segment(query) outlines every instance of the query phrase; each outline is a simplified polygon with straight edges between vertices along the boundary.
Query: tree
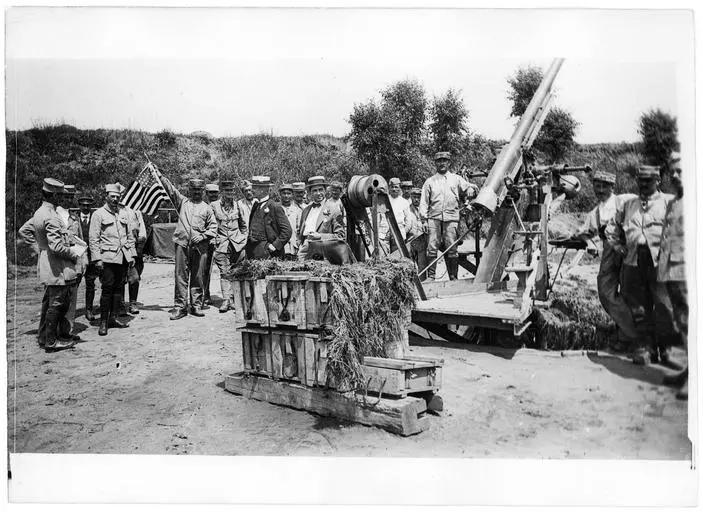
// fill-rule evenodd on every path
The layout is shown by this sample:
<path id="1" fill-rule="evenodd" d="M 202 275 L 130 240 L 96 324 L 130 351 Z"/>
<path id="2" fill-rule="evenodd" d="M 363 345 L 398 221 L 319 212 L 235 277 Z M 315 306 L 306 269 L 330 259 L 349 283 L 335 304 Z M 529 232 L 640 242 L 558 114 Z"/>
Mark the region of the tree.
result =
<path id="1" fill-rule="evenodd" d="M 643 146 L 643 154 L 648 163 L 654 165 L 660 165 L 666 168 L 672 151 L 678 150 L 679 145 L 677 136 L 678 132 L 676 118 L 658 109 L 652 109 L 642 115 L 640 119 L 638 133 L 642 136 Z"/>
<path id="2" fill-rule="evenodd" d="M 381 100 L 379 104 L 374 101 L 355 105 L 349 119 L 352 128 L 350 134 L 351 143 L 360 159 L 369 165 L 370 169 L 387 177 L 396 176 L 409 179 L 423 165 L 422 156 L 418 149 L 422 140 L 425 126 L 427 101 L 424 89 L 420 83 L 414 80 L 405 80 L 393 84 L 381 91 Z"/>
<path id="3" fill-rule="evenodd" d="M 551 163 L 561 160 L 575 144 L 574 137 L 579 124 L 567 110 L 553 106 L 545 119 L 542 127 L 534 143 L 534 148 L 538 151 L 544 153 Z M 543 78 L 543 72 L 541 68 L 529 66 L 524 68 L 519 68 L 514 75 L 507 79 L 510 89 L 507 97 L 512 103 L 510 115 L 515 118 L 523 115 Z"/>
<path id="4" fill-rule="evenodd" d="M 430 122 L 429 129 L 435 151 L 449 151 L 454 155 L 458 154 L 464 138 L 468 133 L 467 124 L 468 112 L 462 100 L 460 91 L 449 89 L 444 95 L 434 98 L 430 106 L 429 113 Z"/>

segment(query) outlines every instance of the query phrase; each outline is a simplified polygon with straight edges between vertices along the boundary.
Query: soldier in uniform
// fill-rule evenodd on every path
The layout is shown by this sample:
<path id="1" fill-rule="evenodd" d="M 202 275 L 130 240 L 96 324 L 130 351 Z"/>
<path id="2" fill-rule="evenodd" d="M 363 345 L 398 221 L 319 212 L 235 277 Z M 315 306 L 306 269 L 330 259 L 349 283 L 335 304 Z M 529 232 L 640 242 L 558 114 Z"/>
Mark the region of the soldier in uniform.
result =
<path id="1" fill-rule="evenodd" d="M 241 187 L 241 191 L 243 195 L 242 199 L 238 200 L 237 204 L 240 212 L 245 220 L 249 227 L 250 215 L 253 204 L 254 198 L 252 187 L 252 183 L 248 180 L 244 180 Z"/>
<path id="2" fill-rule="evenodd" d="M 300 247 L 298 253 L 298 260 L 305 260 L 308 250 L 309 240 L 344 240 L 346 233 L 343 212 L 334 204 L 325 199 L 325 188 L 327 184 L 324 176 L 315 176 L 308 179 L 308 195 L 312 199 L 312 203 L 305 207 L 301 214 L 298 236 Z"/>
<path id="3" fill-rule="evenodd" d="M 450 152 L 436 152 L 435 157 L 436 173 L 425 181 L 422 188 L 422 195 L 420 205 L 420 214 L 423 225 L 423 231 L 428 234 L 428 244 L 427 257 L 429 261 L 436 260 L 438 249 L 443 245 L 445 249 L 451 246 L 457 239 L 460 210 L 465 203 L 476 196 L 479 189 L 461 176 L 449 171 L 450 161 Z M 456 245 L 444 255 L 450 280 L 456 280 L 458 276 L 458 253 Z M 435 279 L 436 262 L 427 271 L 427 277 L 430 281 Z"/>
<path id="4" fill-rule="evenodd" d="M 339 181 L 334 181 L 330 183 L 327 189 L 328 199 L 330 206 L 334 206 L 338 208 L 344 213 L 344 210 L 341 199 L 343 188 L 343 184 Z"/>
<path id="5" fill-rule="evenodd" d="M 422 223 L 419 208 L 422 192 L 421 188 L 413 188 L 411 194 L 411 204 L 409 210 L 411 218 L 410 229 L 408 233 L 409 239 L 409 251 L 413 260 L 415 261 L 419 271 L 423 270 L 427 265 L 428 261 L 427 256 L 427 234 L 422 231 Z M 426 271 L 418 277 L 424 281 L 426 278 Z"/>
<path id="6" fill-rule="evenodd" d="M 250 217 L 248 239 L 246 250 L 247 257 L 253 259 L 284 258 L 284 248 L 292 236 L 292 228 L 281 204 L 271 199 L 270 194 L 271 182 L 269 176 L 253 176 L 252 180 L 253 192 L 255 198 Z"/>
<path id="7" fill-rule="evenodd" d="M 299 247 L 297 234 L 299 229 L 302 210 L 293 200 L 293 190 L 291 184 L 284 184 L 279 188 L 279 192 L 281 199 L 281 204 L 285 212 L 294 234 L 284 248 L 285 256 L 285 260 L 295 260 L 297 256 L 298 248 Z"/>
<path id="8" fill-rule="evenodd" d="M 303 182 L 293 182 L 292 185 L 294 201 L 302 210 L 308 206 L 307 199 L 306 188 L 306 184 Z"/>
<path id="9" fill-rule="evenodd" d="M 87 255 L 89 262 L 84 274 L 85 282 L 85 317 L 91 323 L 95 318 L 93 308 L 95 293 L 95 281 L 98 276 L 98 272 L 94 261 L 92 261 L 90 254 L 90 249 L 88 246 Z M 90 220 L 92 215 L 91 208 L 94 203 L 93 197 L 83 196 L 78 199 L 79 207 L 80 210 L 78 215 L 81 231 L 81 237 L 85 242 L 89 244 L 89 234 Z"/>
<path id="10" fill-rule="evenodd" d="M 80 221 L 77 215 L 70 212 L 69 208 L 73 206 L 76 190 L 74 185 L 64 185 L 64 188 L 59 206 L 57 206 L 57 212 L 67 230 L 69 239 L 69 244 L 72 246 L 85 247 L 84 251 L 75 263 L 76 280 L 71 295 L 71 301 L 69 309 L 64 319 L 59 326 L 59 336 L 78 341 L 82 340 L 79 335 L 73 333 L 77 306 L 78 289 L 83 276 L 88 266 L 87 243 L 83 238 Z"/>
<path id="11" fill-rule="evenodd" d="M 413 182 L 410 180 L 404 180 L 406 181 L 402 181 L 400 185 L 402 190 L 402 197 L 408 201 L 409 202 L 411 202 L 413 186 Z"/>
<path id="12" fill-rule="evenodd" d="M 602 241 L 601 261 L 597 278 L 597 287 L 600 301 L 607 314 L 612 318 L 618 328 L 618 349 L 635 343 L 638 336 L 632 317 L 631 312 L 621 293 L 620 279 L 623 257 L 612 248 L 605 235 L 606 228 L 619 206 L 626 201 L 635 198 L 635 194 L 628 193 L 619 195 L 613 193 L 616 178 L 614 174 L 602 171 L 596 171 L 593 178 L 593 187 L 598 203 L 588 215 L 585 221 L 574 234 L 575 238 L 591 241 L 597 237 Z"/>
<path id="13" fill-rule="evenodd" d="M 175 310 L 171 316 L 170 320 L 179 320 L 189 314 L 202 318 L 204 274 L 209 241 L 217 235 L 217 221 L 211 207 L 202 200 L 204 184 L 203 180 L 194 178 L 189 181 L 189 197 L 182 195 L 165 176 L 155 166 L 153 171 L 164 187 L 179 215 L 179 219 L 174 232 L 175 254 L 175 285 L 174 300 Z"/>
<path id="14" fill-rule="evenodd" d="M 135 252 L 135 241 L 129 218 L 124 208 L 119 204 L 121 195 L 120 189 L 116 183 L 105 186 L 106 194 L 106 204 L 95 211 L 91 219 L 89 234 L 89 241 L 91 256 L 101 274 L 101 295 L 100 302 L 101 314 L 98 335 L 105 336 L 108 332 L 108 328 L 123 328 L 129 326 L 117 320 L 122 295 L 124 279 L 129 265 L 133 265 L 133 260 Z"/>
<path id="15" fill-rule="evenodd" d="M 613 249 L 624 257 L 622 275 L 622 294 L 631 311 L 638 334 L 638 345 L 633 354 L 633 362 L 637 364 L 647 364 L 658 361 L 667 366 L 677 366 L 668 356 L 667 348 L 670 343 L 671 332 L 670 313 L 657 292 L 657 266 L 663 225 L 668 203 L 673 197 L 658 190 L 660 179 L 660 171 L 657 166 L 639 166 L 637 177 L 639 196 L 625 201 L 619 205 L 606 230 L 606 237 Z"/>
<path id="16" fill-rule="evenodd" d="M 674 199 L 670 201 L 666 210 L 659 255 L 658 280 L 663 285 L 660 289 L 660 293 L 666 293 L 672 306 L 674 327 L 684 346 L 688 349 L 688 311 L 687 288 L 685 264 L 683 212 L 683 183 L 681 173 L 680 154 L 674 153 L 671 158 L 672 182 L 676 194 Z M 679 399 L 688 400 L 688 367 L 678 373 L 664 378 L 664 383 L 681 387 L 675 396 Z"/>
<path id="17" fill-rule="evenodd" d="M 215 248 L 215 240 L 214 238 L 210 240 L 210 244 L 208 248 L 208 253 L 205 274 L 205 280 L 203 285 L 204 289 L 204 298 L 203 303 L 205 309 L 211 304 L 210 289 L 211 269 L 212 271 L 213 256 Z M 214 183 L 210 183 L 205 186 L 206 202 L 212 206 L 212 204 L 220 199 L 220 190 L 218 185 Z"/>
<path id="18" fill-rule="evenodd" d="M 57 199 L 63 192 L 63 183 L 50 177 L 43 180 L 42 194 L 43 202 L 32 218 L 20 228 L 19 236 L 22 241 L 35 249 L 38 254 L 37 270 L 40 282 L 45 286 L 38 332 L 38 344 L 48 352 L 53 352 L 73 347 L 76 341 L 60 338 L 58 329 L 69 308 L 76 278 L 75 265 L 79 257 L 78 252 L 70 246 L 67 230 L 56 211 Z"/>
<path id="19" fill-rule="evenodd" d="M 210 204 L 218 224 L 217 235 L 214 239 L 214 260 L 220 272 L 221 291 L 223 300 L 219 309 L 219 313 L 224 313 L 234 308 L 234 300 L 232 282 L 232 271 L 236 265 L 244 259 L 245 254 L 244 250 L 247 239 L 247 222 L 234 199 L 235 191 L 235 181 L 222 181 L 222 198 Z"/>

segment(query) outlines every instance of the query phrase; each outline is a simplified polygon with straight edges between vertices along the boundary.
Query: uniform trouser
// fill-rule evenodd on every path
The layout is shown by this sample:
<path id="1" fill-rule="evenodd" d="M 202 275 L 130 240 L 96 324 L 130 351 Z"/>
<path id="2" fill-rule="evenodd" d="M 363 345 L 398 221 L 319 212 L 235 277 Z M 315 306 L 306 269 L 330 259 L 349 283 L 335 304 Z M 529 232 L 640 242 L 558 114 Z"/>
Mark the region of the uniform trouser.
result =
<path id="1" fill-rule="evenodd" d="M 182 309 L 186 309 L 188 305 L 195 308 L 203 306 L 203 290 L 204 276 L 207 260 L 207 246 L 203 244 L 197 245 L 189 245 L 187 248 L 177 244 L 175 246 L 175 284 L 174 303 L 176 308 Z"/>
<path id="2" fill-rule="evenodd" d="M 436 259 L 439 248 L 443 246 L 445 250 L 455 242 L 458 236 L 458 221 L 445 221 L 434 219 L 428 219 L 428 226 L 429 230 L 428 237 L 427 257 L 430 262 Z M 455 245 L 444 256 L 448 269 L 452 266 L 452 263 L 457 261 L 458 257 L 458 251 Z M 427 278 L 434 279 L 436 263 L 427 270 Z"/>
<path id="3" fill-rule="evenodd" d="M 136 302 L 138 297 L 140 281 L 138 280 L 133 283 L 128 283 L 129 299 L 130 303 Z M 139 276 L 141 277 L 144 267 L 144 262 L 142 254 L 138 254 L 134 259 L 134 266 Z"/>
<path id="4" fill-rule="evenodd" d="M 637 266 L 623 264 L 622 296 L 632 312 L 632 316 L 638 336 L 637 343 L 638 348 L 646 347 L 651 348 L 659 347 L 665 348 L 671 345 L 673 330 L 671 319 L 671 314 L 665 301 L 665 288 L 663 284 L 657 282 L 656 268 L 653 263 L 650 250 L 645 244 L 637 248 Z"/>
<path id="5" fill-rule="evenodd" d="M 214 256 L 215 247 L 212 245 L 208 245 L 207 258 L 205 271 L 203 284 L 204 298 L 206 299 L 210 299 L 210 287 L 211 273 Z"/>
<path id="6" fill-rule="evenodd" d="M 90 263 L 87 268 L 84 276 L 85 278 L 85 305 L 86 309 L 92 309 L 95 295 L 95 281 L 99 274 L 98 270 L 95 263 Z"/>
<path id="7" fill-rule="evenodd" d="M 69 337 L 73 332 L 77 307 L 78 289 L 79 288 L 82 276 L 79 276 L 76 281 L 72 286 L 71 297 L 69 308 L 63 320 L 60 322 L 58 331 L 60 336 L 65 337 Z"/>
<path id="8" fill-rule="evenodd" d="M 59 335 L 58 330 L 59 326 L 69 309 L 72 295 L 75 291 L 75 287 L 72 283 L 67 285 L 54 285 L 46 286 L 44 295 L 42 301 L 42 307 L 39 330 L 39 341 L 40 345 L 53 344 Z"/>
<path id="9" fill-rule="evenodd" d="M 410 253 L 412 258 L 416 263 L 418 268 L 418 272 L 422 271 L 430 261 L 427 256 L 427 235 L 420 235 L 420 237 L 415 239 L 410 245 Z M 426 278 L 427 272 L 426 272 L 419 276 L 422 281 Z"/>
<path id="10" fill-rule="evenodd" d="M 667 292 L 672 306 L 673 318 L 673 322 L 676 333 L 680 338 L 684 346 L 688 348 L 688 313 L 687 286 L 686 281 L 669 281 L 664 283 Z"/>
<path id="11" fill-rule="evenodd" d="M 100 301 L 101 313 L 101 321 L 107 321 L 112 316 L 116 315 L 119 311 L 120 303 L 123 297 L 124 285 L 123 285 L 128 266 L 123 257 L 123 263 L 104 263 L 101 278 L 101 297 Z"/>
<path id="12" fill-rule="evenodd" d="M 219 270 L 220 274 L 220 283 L 222 296 L 223 300 L 234 301 L 232 282 L 233 279 L 232 274 L 234 267 L 244 259 L 244 250 L 235 251 L 230 247 L 228 252 L 214 252 L 213 259 Z"/>
<path id="13" fill-rule="evenodd" d="M 603 241 L 603 250 L 597 280 L 598 295 L 603 308 L 615 323 L 618 329 L 620 340 L 632 343 L 639 337 L 629 308 L 621 292 L 621 277 L 623 257 L 616 251 L 612 247 L 607 241 Z"/>

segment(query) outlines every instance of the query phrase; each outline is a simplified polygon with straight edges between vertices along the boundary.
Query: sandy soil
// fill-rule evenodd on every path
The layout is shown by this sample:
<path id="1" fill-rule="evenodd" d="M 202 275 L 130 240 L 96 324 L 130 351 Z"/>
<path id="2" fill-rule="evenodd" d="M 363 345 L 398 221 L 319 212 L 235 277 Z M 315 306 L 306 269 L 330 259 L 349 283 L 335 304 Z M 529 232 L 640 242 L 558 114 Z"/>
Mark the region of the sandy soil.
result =
<path id="1" fill-rule="evenodd" d="M 690 444 L 687 439 L 687 404 L 674 399 L 674 390 L 660 384 L 666 370 L 657 366 L 637 367 L 617 356 L 550 353 L 527 349 L 513 350 L 413 340 L 411 353 L 445 358 L 442 415 L 431 417 L 431 430 L 406 439 L 380 430 L 234 396 L 223 389 L 224 376 L 241 369 L 241 345 L 234 329 L 234 316 L 210 308 L 203 319 L 188 317 L 175 323 L 168 319 L 173 287 L 172 264 L 146 264 L 141 295 L 142 313 L 131 320 L 129 329 L 111 330 L 108 337 L 97 337 L 97 326 L 89 326 L 83 316 L 79 320 L 83 341 L 72 350 L 49 355 L 37 347 L 36 334 L 42 289 L 32 271 L 8 280 L 8 444 L 11 452 L 96 453 L 406 456 L 690 459 Z M 213 273 L 213 298 L 217 300 L 218 276 Z M 79 314 L 84 305 L 81 288 Z"/>

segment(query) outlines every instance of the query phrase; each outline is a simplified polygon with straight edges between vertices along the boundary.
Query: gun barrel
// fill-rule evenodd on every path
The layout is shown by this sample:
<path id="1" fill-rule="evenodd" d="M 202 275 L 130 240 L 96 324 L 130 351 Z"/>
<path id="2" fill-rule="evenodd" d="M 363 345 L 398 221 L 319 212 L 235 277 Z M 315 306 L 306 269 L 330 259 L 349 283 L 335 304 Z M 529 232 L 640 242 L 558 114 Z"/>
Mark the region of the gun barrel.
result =
<path id="1" fill-rule="evenodd" d="M 548 102 L 551 88 L 563 62 L 564 58 L 558 58 L 553 60 L 515 129 L 509 143 L 503 147 L 476 198 L 471 205 L 489 215 L 492 215 L 505 195 L 506 190 L 504 178 L 514 178 L 518 171 L 522 162 L 522 152 L 534 125 L 538 123 L 543 110 Z"/>

